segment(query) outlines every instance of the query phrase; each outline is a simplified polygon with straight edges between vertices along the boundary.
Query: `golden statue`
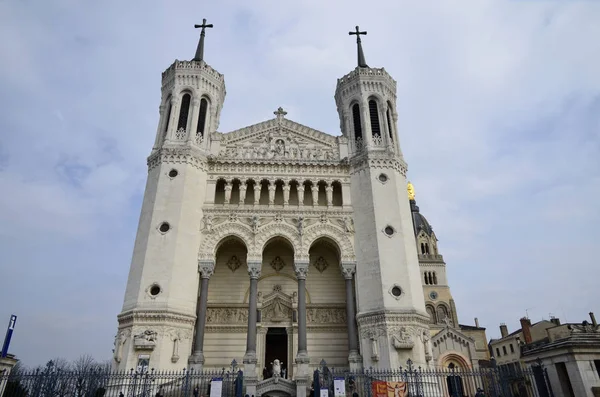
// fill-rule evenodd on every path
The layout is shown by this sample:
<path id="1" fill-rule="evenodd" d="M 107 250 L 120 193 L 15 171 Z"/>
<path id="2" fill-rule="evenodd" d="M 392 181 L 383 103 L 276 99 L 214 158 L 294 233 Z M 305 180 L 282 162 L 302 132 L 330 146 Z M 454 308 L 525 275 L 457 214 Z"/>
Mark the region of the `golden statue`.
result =
<path id="1" fill-rule="evenodd" d="M 415 193 L 414 188 L 411 182 L 409 181 L 407 185 L 408 196 L 409 200 L 415 200 Z"/>

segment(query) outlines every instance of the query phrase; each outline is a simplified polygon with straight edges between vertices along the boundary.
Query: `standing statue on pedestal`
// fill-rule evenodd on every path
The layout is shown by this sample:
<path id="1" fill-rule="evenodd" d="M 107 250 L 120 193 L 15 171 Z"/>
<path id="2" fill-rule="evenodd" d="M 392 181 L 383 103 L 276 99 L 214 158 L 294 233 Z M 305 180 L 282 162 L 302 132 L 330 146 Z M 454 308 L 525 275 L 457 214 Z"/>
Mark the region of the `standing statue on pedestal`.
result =
<path id="1" fill-rule="evenodd" d="M 272 367 L 272 376 L 275 378 L 277 378 L 281 377 L 281 364 L 280 360 L 276 359 L 271 363 Z"/>

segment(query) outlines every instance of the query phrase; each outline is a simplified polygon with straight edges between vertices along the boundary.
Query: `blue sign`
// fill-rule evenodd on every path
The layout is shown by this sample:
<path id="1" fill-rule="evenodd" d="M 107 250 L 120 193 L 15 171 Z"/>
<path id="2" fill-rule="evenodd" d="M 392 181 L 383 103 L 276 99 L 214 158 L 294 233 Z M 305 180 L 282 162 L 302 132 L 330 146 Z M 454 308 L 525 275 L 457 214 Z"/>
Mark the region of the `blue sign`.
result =
<path id="1" fill-rule="evenodd" d="M 2 349 L 0 356 L 1 357 L 3 358 L 7 356 L 10 343 L 13 331 L 15 327 L 17 316 L 15 315 L 11 315 L 7 331 Z"/>

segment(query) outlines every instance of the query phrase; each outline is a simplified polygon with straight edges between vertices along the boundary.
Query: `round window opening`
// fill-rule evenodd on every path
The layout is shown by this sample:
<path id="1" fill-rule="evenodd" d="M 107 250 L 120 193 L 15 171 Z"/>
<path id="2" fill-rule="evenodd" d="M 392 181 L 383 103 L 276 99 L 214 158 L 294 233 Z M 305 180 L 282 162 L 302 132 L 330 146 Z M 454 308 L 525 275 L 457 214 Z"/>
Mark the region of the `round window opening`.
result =
<path id="1" fill-rule="evenodd" d="M 172 178 L 174 178 L 178 175 L 178 171 L 175 169 L 173 169 L 169 171 L 168 176 Z"/>
<path id="2" fill-rule="evenodd" d="M 391 291 L 392 295 L 396 297 L 399 297 L 401 295 L 402 291 L 400 287 L 396 286 L 394 286 Z"/>
<path id="3" fill-rule="evenodd" d="M 165 233 L 169 231 L 170 230 L 170 226 L 167 222 L 163 222 L 159 227 L 160 232 Z"/>
<path id="4" fill-rule="evenodd" d="M 384 231 L 386 235 L 390 236 L 394 234 L 394 229 L 390 226 L 386 226 L 388 227 L 385 227 Z"/>
<path id="5" fill-rule="evenodd" d="M 379 181 L 383 183 L 384 183 L 388 181 L 388 179 L 387 175 L 384 174 L 380 174 L 378 177 Z"/>
<path id="6" fill-rule="evenodd" d="M 155 296 L 159 294 L 161 290 L 159 286 L 157 285 L 152 285 L 150 289 L 150 294 L 153 296 Z"/>

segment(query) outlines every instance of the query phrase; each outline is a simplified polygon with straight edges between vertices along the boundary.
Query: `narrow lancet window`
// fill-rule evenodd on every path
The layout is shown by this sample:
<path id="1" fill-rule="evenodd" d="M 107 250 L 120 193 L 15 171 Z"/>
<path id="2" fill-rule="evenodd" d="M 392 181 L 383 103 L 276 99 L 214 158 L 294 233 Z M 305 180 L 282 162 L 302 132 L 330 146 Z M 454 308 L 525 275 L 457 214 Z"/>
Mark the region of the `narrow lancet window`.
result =
<path id="1" fill-rule="evenodd" d="M 358 104 L 354 104 L 352 108 L 353 119 L 354 129 L 354 133 L 355 139 L 362 139 L 362 129 L 360 112 L 360 108 Z"/>
<path id="2" fill-rule="evenodd" d="M 393 137 L 394 133 L 393 134 L 392 124 L 391 119 L 392 121 L 390 104 L 388 102 L 388 108 L 386 114 L 387 122 L 388 126 L 388 130 L 390 141 L 392 142 L 394 141 Z"/>
<path id="3" fill-rule="evenodd" d="M 187 123 L 191 99 L 191 95 L 186 93 L 183 97 L 181 103 L 181 107 L 179 115 L 178 124 L 177 129 L 184 129 L 184 131 L 187 127 Z"/>
<path id="4" fill-rule="evenodd" d="M 374 99 L 369 101 L 370 123 L 371 121 L 372 135 L 375 136 L 381 136 L 381 131 L 380 127 L 378 109 L 377 103 Z"/>
<path id="5" fill-rule="evenodd" d="M 204 98 L 202 98 L 200 102 L 199 116 L 198 119 L 197 130 L 196 132 L 197 136 L 204 136 L 206 121 L 208 105 L 208 101 Z"/>

